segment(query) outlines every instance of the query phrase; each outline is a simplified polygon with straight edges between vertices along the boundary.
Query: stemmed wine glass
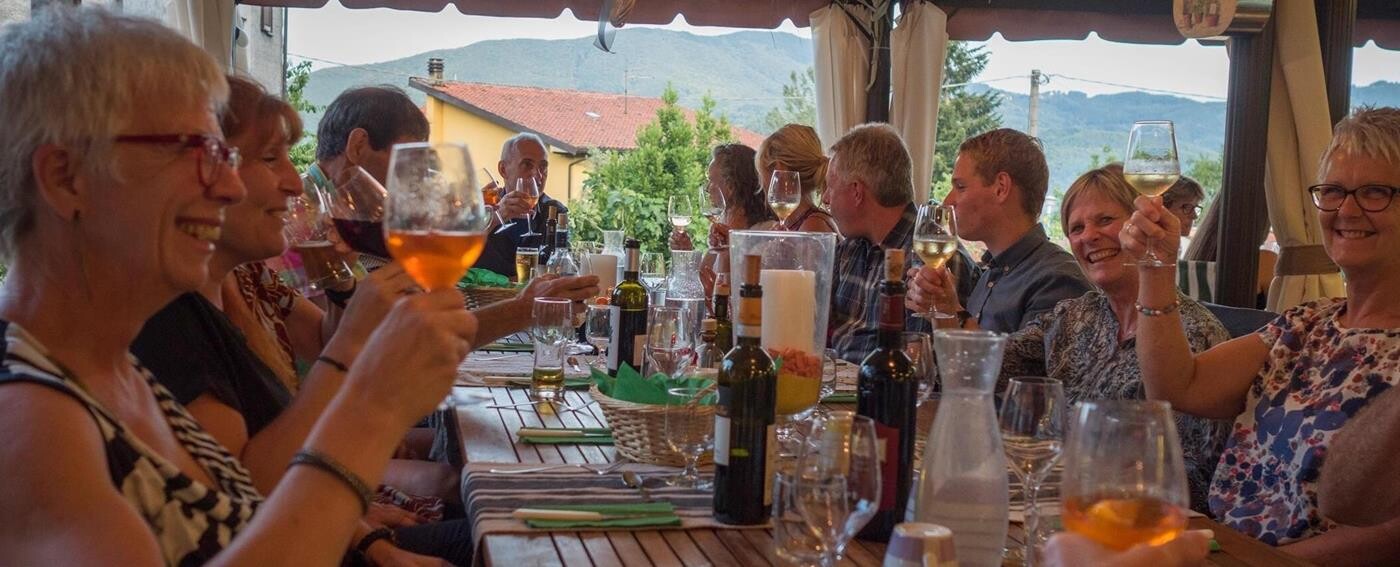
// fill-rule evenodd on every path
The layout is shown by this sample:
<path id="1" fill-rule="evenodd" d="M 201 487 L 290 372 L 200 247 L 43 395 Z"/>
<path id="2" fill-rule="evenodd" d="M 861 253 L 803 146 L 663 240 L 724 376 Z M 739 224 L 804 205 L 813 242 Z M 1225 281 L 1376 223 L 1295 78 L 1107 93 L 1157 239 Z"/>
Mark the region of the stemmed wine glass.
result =
<path id="1" fill-rule="evenodd" d="M 611 334 L 611 311 L 609 305 L 588 304 L 585 326 L 585 335 L 589 343 L 594 346 L 597 351 L 597 357 L 594 363 L 594 367 L 606 372 L 607 351 L 609 346 Z"/>
<path id="2" fill-rule="evenodd" d="M 779 220 L 780 230 L 787 230 L 786 220 L 798 207 L 801 201 L 802 193 L 800 176 L 797 172 L 782 170 L 774 170 L 769 181 L 767 200 L 769 205 Z"/>
<path id="3" fill-rule="evenodd" d="M 873 420 L 850 411 L 833 411 L 813 418 L 810 431 L 798 459 L 795 471 L 797 507 L 801 516 L 822 540 L 821 566 L 830 567 L 838 562 L 848 542 L 873 516 L 878 509 L 881 496 L 880 463 L 878 445 Z"/>
<path id="4" fill-rule="evenodd" d="M 320 188 L 332 221 L 342 240 L 357 252 L 387 259 L 390 255 L 384 240 L 385 232 L 382 224 L 384 220 L 386 203 L 388 196 L 386 189 L 368 173 L 358 166 L 349 165 L 339 171 L 332 180 L 330 186 Z"/>
<path id="5" fill-rule="evenodd" d="M 1006 457 L 1022 486 L 1023 492 L 1025 538 L 1021 552 L 1025 566 L 1032 566 L 1038 563 L 1034 553 L 1039 540 L 1039 513 L 1036 497 L 1041 484 L 1059 458 L 1065 435 L 1065 413 L 1063 388 L 1060 381 L 1041 377 L 1017 377 L 1010 380 L 1001 407 L 999 422 Z"/>
<path id="6" fill-rule="evenodd" d="M 953 207 L 930 202 L 920 207 L 914 230 L 913 249 L 926 266 L 936 269 L 943 268 L 948 260 L 958 251 L 958 236 L 955 216 Z M 914 313 L 913 316 L 922 318 L 947 319 L 956 315 L 942 312 L 936 306 L 930 313 Z"/>
<path id="7" fill-rule="evenodd" d="M 646 355 L 648 366 L 648 373 L 661 372 L 672 382 L 676 381 L 683 373 L 690 363 L 694 349 L 691 318 L 682 307 L 652 306 L 649 311 L 646 345 Z"/>
<path id="8" fill-rule="evenodd" d="M 1061 489 L 1064 500 L 1063 523 L 1066 528 L 1111 549 L 1124 550 L 1138 544 L 1158 545 L 1172 540 L 1186 529 L 1188 496 L 1182 451 L 1169 404 L 1161 401 L 1101 400 L 1078 403 L 1068 439 Z"/>
<path id="9" fill-rule="evenodd" d="M 704 490 L 711 490 L 714 484 L 701 478 L 698 471 L 698 461 L 705 452 L 713 449 L 715 417 L 709 412 L 701 411 L 700 406 L 715 404 L 714 379 L 696 378 L 674 382 L 667 388 L 666 409 L 664 415 L 664 437 L 669 448 L 684 457 L 685 467 L 679 474 L 668 479 L 668 483 L 674 486 Z M 688 368 L 695 368 L 687 363 Z"/>
<path id="10" fill-rule="evenodd" d="M 326 196 L 314 188 L 299 196 L 288 199 L 288 210 L 284 233 L 287 244 L 299 255 L 306 277 L 306 287 L 310 290 L 324 289 L 337 282 L 343 282 L 354 278 L 353 272 L 343 257 L 336 252 L 330 236 L 334 230 L 325 206 Z"/>
<path id="11" fill-rule="evenodd" d="M 668 216 L 675 232 L 682 232 L 690 225 L 694 210 L 694 204 L 691 199 L 684 196 L 670 196 L 668 204 Z"/>
<path id="12" fill-rule="evenodd" d="M 661 303 L 661 294 L 664 290 L 666 277 L 666 263 L 665 256 L 659 252 L 643 252 L 640 256 L 640 279 L 650 293 L 650 303 L 654 305 Z"/>
<path id="13" fill-rule="evenodd" d="M 934 398 L 933 394 L 935 386 L 936 374 L 931 336 L 927 333 L 910 331 L 902 333 L 903 349 L 910 359 L 914 370 L 919 380 L 917 403 L 921 405 L 929 400 Z"/>
<path id="14" fill-rule="evenodd" d="M 536 207 L 541 196 L 541 189 L 538 181 L 534 176 L 517 179 L 515 191 L 520 192 L 528 204 L 526 232 L 521 234 L 522 237 L 526 237 L 543 236 L 533 230 L 533 220 L 535 216 Z"/>
<path id="15" fill-rule="evenodd" d="M 1150 197 L 1158 197 L 1167 191 L 1180 178 L 1180 169 L 1174 133 L 1174 124 L 1170 121 L 1140 121 L 1133 124 L 1124 161 L 1123 173 L 1128 183 L 1141 194 Z M 1170 265 L 1154 253 L 1155 242 L 1149 241 L 1146 256 L 1132 265 L 1159 267 Z"/>
<path id="16" fill-rule="evenodd" d="M 417 284 L 426 290 L 452 289 L 480 256 L 485 246 L 487 229 L 491 218 L 484 206 L 481 192 L 476 180 L 467 147 L 460 144 L 411 143 L 394 145 L 390 158 L 388 180 L 388 197 L 384 204 L 383 229 L 389 255 L 400 263 Z"/>
<path id="17" fill-rule="evenodd" d="M 707 181 L 701 184 L 699 191 L 699 202 L 705 204 L 701 212 L 710 221 L 713 233 L 715 224 L 721 224 L 721 219 L 727 207 L 726 199 L 722 190 Z M 727 249 L 727 245 L 721 246 L 711 246 L 711 250 L 717 251 Z"/>

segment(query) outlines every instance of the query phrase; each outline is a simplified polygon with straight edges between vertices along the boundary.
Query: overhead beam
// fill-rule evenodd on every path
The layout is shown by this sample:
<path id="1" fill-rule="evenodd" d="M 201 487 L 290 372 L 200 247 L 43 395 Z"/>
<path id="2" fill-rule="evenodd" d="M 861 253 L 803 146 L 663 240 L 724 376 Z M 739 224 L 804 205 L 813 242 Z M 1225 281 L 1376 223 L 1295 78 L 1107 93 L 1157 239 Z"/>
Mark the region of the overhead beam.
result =
<path id="1" fill-rule="evenodd" d="M 1256 237 L 1269 223 L 1264 184 L 1274 46 L 1273 22 L 1269 22 L 1260 33 L 1236 36 L 1229 39 L 1229 94 L 1227 102 L 1223 176 L 1221 194 L 1220 237 L 1217 244 L 1217 270 L 1216 301 L 1224 305 L 1255 308 L 1258 291 L 1258 255 L 1260 243 Z"/>

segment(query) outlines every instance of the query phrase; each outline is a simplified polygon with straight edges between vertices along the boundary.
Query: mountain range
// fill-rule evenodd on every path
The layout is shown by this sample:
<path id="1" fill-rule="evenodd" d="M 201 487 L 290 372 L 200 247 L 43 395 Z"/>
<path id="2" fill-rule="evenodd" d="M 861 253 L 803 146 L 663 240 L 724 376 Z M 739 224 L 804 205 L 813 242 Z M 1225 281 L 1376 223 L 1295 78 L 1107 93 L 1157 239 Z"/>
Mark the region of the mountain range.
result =
<path id="1" fill-rule="evenodd" d="M 446 78 L 452 80 L 658 96 L 668 84 L 677 90 L 682 105 L 695 108 L 706 94 L 717 101 L 717 109 L 737 125 L 765 133 L 764 115 L 781 104 L 782 89 L 793 71 L 802 72 L 814 63 L 810 40 L 782 32 L 746 31 L 713 37 L 653 28 L 635 28 L 619 34 L 614 55 L 594 49 L 591 38 L 563 40 L 516 39 L 483 41 L 455 49 L 437 50 L 377 64 L 323 68 L 312 73 L 305 92 L 306 99 L 319 106 L 327 104 L 340 92 L 355 85 L 387 83 L 406 87 L 408 76 L 425 76 L 428 57 L 443 58 Z M 1217 158 L 1223 147 L 1225 103 L 1138 92 L 1090 96 L 1081 92 L 1042 92 L 1039 105 L 1038 134 L 1045 144 L 1052 188 L 1063 189 L 1088 166 L 1092 155 L 1121 152 L 1131 122 L 1142 119 L 1170 119 L 1176 123 L 1180 156 L 1187 165 L 1198 158 Z M 1352 104 L 1400 106 L 1400 82 L 1381 82 L 1353 87 Z M 1000 112 L 1004 126 L 1026 129 L 1029 96 L 1003 91 Z M 411 89 L 408 93 L 421 103 L 424 94 Z M 317 116 L 310 116 L 308 126 L 314 130 Z"/>

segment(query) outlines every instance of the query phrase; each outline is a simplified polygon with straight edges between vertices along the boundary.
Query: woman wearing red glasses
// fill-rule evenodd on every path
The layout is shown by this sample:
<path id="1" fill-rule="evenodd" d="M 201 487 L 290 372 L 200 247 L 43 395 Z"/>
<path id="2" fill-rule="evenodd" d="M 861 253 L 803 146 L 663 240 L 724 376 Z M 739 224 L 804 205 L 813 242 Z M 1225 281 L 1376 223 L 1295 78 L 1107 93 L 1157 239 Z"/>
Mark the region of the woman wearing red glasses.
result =
<path id="1" fill-rule="evenodd" d="M 1210 508 L 1218 521 L 1322 565 L 1389 563 L 1400 554 L 1400 517 L 1364 528 L 1337 524 L 1318 512 L 1317 483 L 1333 435 L 1369 401 L 1400 382 L 1400 216 L 1400 206 L 1393 205 L 1400 185 L 1400 108 L 1361 109 L 1338 124 L 1320 165 L 1319 184 L 1309 188 L 1319 218 L 1325 250 L 1346 277 L 1347 297 L 1318 300 L 1292 308 L 1257 333 L 1232 340 L 1195 356 L 1189 352 L 1177 312 L 1173 270 L 1141 268 L 1137 349 L 1149 398 L 1167 400 L 1178 411 L 1235 422 L 1210 489 Z M 1137 252 L 1152 240 L 1171 244 L 1179 222 L 1154 199 L 1138 198 L 1138 210 L 1121 234 L 1124 246 Z"/>

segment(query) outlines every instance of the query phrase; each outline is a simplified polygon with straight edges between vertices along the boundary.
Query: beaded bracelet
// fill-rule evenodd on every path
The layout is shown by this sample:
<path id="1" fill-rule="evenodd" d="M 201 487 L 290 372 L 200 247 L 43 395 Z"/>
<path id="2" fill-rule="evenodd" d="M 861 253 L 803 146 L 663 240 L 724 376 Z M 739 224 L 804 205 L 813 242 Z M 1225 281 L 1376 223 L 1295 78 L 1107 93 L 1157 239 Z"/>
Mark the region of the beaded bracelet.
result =
<path id="1" fill-rule="evenodd" d="M 1179 299 L 1159 309 L 1149 308 L 1144 306 L 1140 303 L 1135 303 L 1135 307 L 1140 314 L 1149 317 L 1161 316 L 1173 313 L 1179 310 L 1181 303 Z"/>
<path id="2" fill-rule="evenodd" d="M 355 492 L 359 499 L 362 510 L 362 515 L 368 512 L 373 495 L 369 487 L 360 477 L 338 462 L 320 453 L 307 449 L 303 449 L 295 454 L 288 468 L 303 464 L 308 465 L 328 473 L 340 480 Z"/>
<path id="3" fill-rule="evenodd" d="M 316 360 L 324 363 L 338 370 L 343 373 L 348 373 L 349 367 L 348 365 L 336 359 L 326 355 L 319 355 Z"/>

